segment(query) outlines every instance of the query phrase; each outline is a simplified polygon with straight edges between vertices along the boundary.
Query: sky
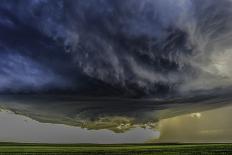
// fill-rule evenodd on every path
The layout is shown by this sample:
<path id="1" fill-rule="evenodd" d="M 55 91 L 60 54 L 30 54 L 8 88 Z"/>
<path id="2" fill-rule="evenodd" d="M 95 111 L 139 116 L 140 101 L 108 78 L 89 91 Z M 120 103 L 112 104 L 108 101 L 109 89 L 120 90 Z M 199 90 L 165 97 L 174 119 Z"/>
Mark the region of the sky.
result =
<path id="1" fill-rule="evenodd" d="M 175 117 L 168 119 L 161 120 L 158 124 L 157 130 L 161 133 L 158 139 L 154 138 L 154 142 L 182 142 L 209 143 L 231 143 L 232 139 L 231 138 L 231 121 L 230 117 L 232 109 L 230 105 L 225 107 L 216 109 L 202 112 L 198 113 L 192 113 Z"/>
<path id="2" fill-rule="evenodd" d="M 56 2 L 48 0 L 31 0 L 11 1 L 3 0 L 0 5 L 0 54 L 1 58 L 0 67 L 0 93 L 60 93 L 73 94 L 81 96 L 110 96 L 162 98 L 191 95 L 196 92 L 201 93 L 212 92 L 219 88 L 226 89 L 230 88 L 232 75 L 230 67 L 231 49 L 231 23 L 232 13 L 231 8 L 232 2 L 228 0 L 215 1 L 211 0 L 202 1 L 198 0 L 156 0 L 121 0 L 114 2 L 104 0 L 96 1 L 92 0 L 84 1 L 68 0 L 70 1 L 57 0 Z"/>
<path id="3" fill-rule="evenodd" d="M 121 133 L 131 129 L 135 126 L 147 126 L 152 127 L 156 121 L 189 113 L 196 113 L 221 107 L 231 104 L 232 78 L 231 60 L 232 56 L 232 0 L 212 0 L 122 0 L 113 1 L 105 0 L 25 0 L 2 0 L 0 6 L 0 108 L 9 110 L 17 114 L 25 115 L 37 121 L 45 123 L 55 123 L 81 127 L 89 129 L 108 129 L 114 132 Z M 120 124 L 125 124 L 119 128 Z"/>
<path id="4" fill-rule="evenodd" d="M 164 143 L 177 142 L 182 143 L 186 142 L 191 143 L 232 143 L 231 134 L 231 117 L 232 106 L 227 106 L 225 107 L 202 112 L 190 113 L 158 121 L 153 128 L 143 128 L 135 127 L 128 131 L 121 133 L 116 133 L 112 131 L 104 129 L 96 130 L 64 125 L 63 124 L 41 123 L 24 116 L 15 114 L 9 111 L 1 110 L 0 115 L 1 130 L 0 133 L 0 140 L 6 142 L 48 143 L 99 143 L 103 144 L 110 143 L 152 143 Z"/>
<path id="5" fill-rule="evenodd" d="M 0 141 L 3 142 L 7 142 L 42 143 L 104 143 L 102 144 L 111 143 L 142 143 L 148 140 L 159 136 L 159 132 L 149 129 L 135 128 L 125 133 L 115 133 L 112 131 L 104 129 L 98 130 L 91 130 L 85 129 L 78 127 L 69 126 L 60 124 L 42 123 L 36 121 L 24 116 L 19 115 L 15 115 L 15 114 L 9 111 L 2 110 L 0 113 L 0 124 L 1 122 Z"/>

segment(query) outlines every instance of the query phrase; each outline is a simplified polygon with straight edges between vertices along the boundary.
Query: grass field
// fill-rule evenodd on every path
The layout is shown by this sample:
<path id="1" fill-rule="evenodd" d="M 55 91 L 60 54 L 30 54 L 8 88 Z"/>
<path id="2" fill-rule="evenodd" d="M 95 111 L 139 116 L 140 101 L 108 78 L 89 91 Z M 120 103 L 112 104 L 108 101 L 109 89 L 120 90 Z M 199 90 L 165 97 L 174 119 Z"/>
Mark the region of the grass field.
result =
<path id="1" fill-rule="evenodd" d="M 98 155 L 96 154 L 103 155 L 132 155 L 130 154 L 137 155 L 232 155 L 232 144 L 114 144 L 110 145 L 80 144 L 75 145 L 70 144 L 62 145 L 40 144 L 27 144 L 5 143 L 0 143 L 0 155 L 6 154 L 11 155 L 11 154 L 26 155 L 70 155 Z"/>

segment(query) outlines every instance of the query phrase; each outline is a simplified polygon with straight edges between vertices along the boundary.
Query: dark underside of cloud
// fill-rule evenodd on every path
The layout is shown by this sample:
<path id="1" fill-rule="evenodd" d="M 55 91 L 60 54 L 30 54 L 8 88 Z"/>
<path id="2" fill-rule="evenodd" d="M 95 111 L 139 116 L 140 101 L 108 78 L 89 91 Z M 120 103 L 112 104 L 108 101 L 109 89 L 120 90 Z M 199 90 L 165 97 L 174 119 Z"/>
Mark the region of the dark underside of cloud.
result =
<path id="1" fill-rule="evenodd" d="M 1 95 L 0 100 L 0 108 L 4 110 L 9 110 L 15 113 L 15 114 L 24 115 L 40 122 L 46 123 L 63 124 L 90 129 L 108 129 L 117 132 L 124 132 L 134 127 L 138 127 L 155 128 L 158 121 L 168 118 L 190 113 L 200 112 L 230 105 L 232 98 L 230 93 L 222 93 L 210 95 L 186 98 L 164 99 L 166 100 L 144 99 L 118 98 L 107 97 L 103 98 L 85 98 L 87 97 L 82 98 L 74 96 L 66 95 Z"/>
<path id="2" fill-rule="evenodd" d="M 122 116 L 135 118 L 139 122 L 140 118 L 147 120 L 151 118 L 150 113 L 158 109 L 168 109 L 177 105 L 202 105 L 203 109 L 213 104 L 222 105 L 229 102 L 232 82 L 232 61 L 232 0 L 226 0 L 142 0 L 55 0 L 16 0 L 12 1 L 6 0 L 1 0 L 0 7 L 0 94 L 37 94 L 56 95 L 61 94 L 69 96 L 55 109 L 53 103 L 58 100 L 53 98 L 51 104 L 41 105 L 39 100 L 25 105 L 20 99 L 18 106 L 5 106 L 9 109 L 28 115 L 41 107 L 39 115 L 46 116 L 40 113 L 51 113 L 47 109 L 72 119 L 85 117 L 85 119 L 100 118 L 107 116 Z M 89 107 L 82 101 L 83 97 L 94 104 Z M 81 103 L 76 105 L 73 100 Z M 36 117 L 34 112 L 32 117 Z"/>

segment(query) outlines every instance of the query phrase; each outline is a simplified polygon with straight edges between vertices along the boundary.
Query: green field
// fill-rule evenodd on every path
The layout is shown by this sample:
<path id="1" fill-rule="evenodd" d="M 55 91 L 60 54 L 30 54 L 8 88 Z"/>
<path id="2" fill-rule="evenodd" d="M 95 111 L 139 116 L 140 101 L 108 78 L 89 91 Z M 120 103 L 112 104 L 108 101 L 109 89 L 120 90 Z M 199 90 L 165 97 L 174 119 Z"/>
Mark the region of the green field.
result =
<path id="1" fill-rule="evenodd" d="M 94 155 L 98 154 L 101 155 L 128 155 L 132 154 L 139 155 L 232 155 L 232 144 L 116 144 L 108 145 L 86 144 L 68 144 L 64 145 L 38 144 L 27 144 L 5 143 L 0 143 L 0 155 L 7 154 L 12 155 L 10 154 L 29 155 L 39 155 L 43 154 L 50 155 L 79 155 L 89 155 L 87 154 Z"/>

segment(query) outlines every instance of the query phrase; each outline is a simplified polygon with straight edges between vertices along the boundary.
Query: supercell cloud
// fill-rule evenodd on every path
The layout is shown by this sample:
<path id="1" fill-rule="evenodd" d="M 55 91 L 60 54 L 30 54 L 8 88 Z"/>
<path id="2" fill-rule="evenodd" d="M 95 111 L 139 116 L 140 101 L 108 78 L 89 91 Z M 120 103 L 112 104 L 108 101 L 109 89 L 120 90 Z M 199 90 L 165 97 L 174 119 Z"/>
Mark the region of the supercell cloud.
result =
<path id="1" fill-rule="evenodd" d="M 43 122 L 61 123 L 89 128 L 109 128 L 118 132 L 118 123 L 141 124 L 151 124 L 159 119 L 173 116 L 188 112 L 196 112 L 224 105 L 231 102 L 232 68 L 232 0 L 121 0 L 32 0 L 1 0 L 0 7 L 0 94 L 48 94 L 52 96 L 23 96 L 18 95 L 8 96 L 1 96 L 1 107 L 9 109 L 17 113 L 22 114 Z M 65 94 L 64 96 L 56 94 Z"/>
<path id="2" fill-rule="evenodd" d="M 72 93 L 80 95 L 119 95 L 133 97 L 166 97 L 179 96 L 199 92 L 212 92 L 218 88 L 227 89 L 232 85 L 231 57 L 232 25 L 232 0 L 207 0 L 203 1 L 199 0 L 121 0 L 115 1 L 101 0 L 97 1 L 93 0 L 84 1 L 78 0 L 59 0 L 55 1 L 47 0 L 27 0 L 13 1 L 3 0 L 0 5 L 0 54 L 1 58 L 0 67 L 0 91 L 4 93 L 12 92 L 16 93 L 59 92 Z"/>

